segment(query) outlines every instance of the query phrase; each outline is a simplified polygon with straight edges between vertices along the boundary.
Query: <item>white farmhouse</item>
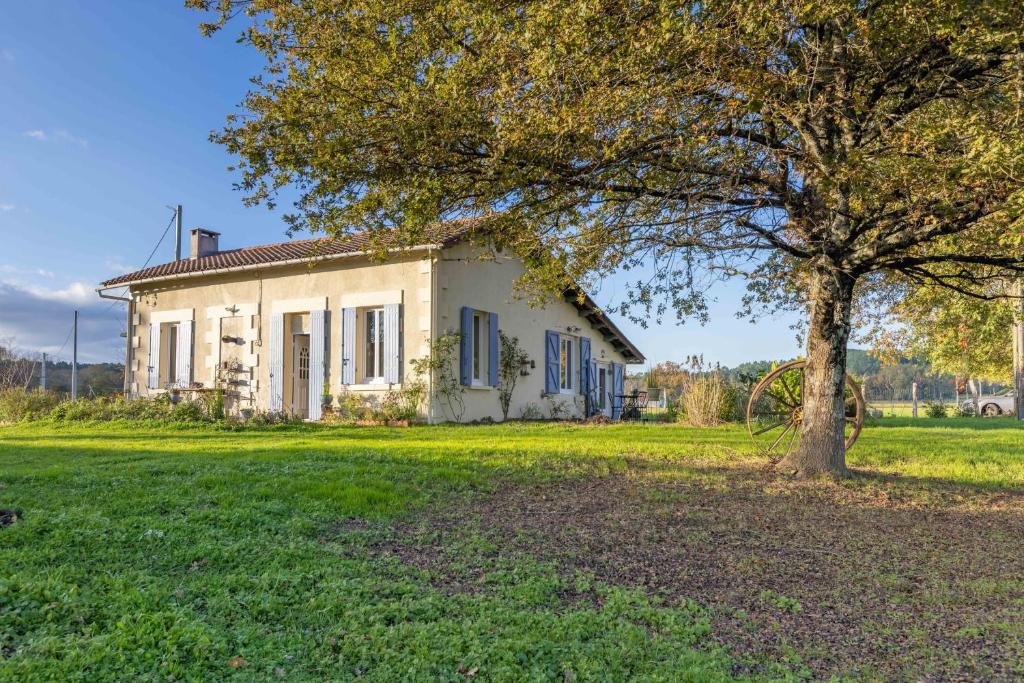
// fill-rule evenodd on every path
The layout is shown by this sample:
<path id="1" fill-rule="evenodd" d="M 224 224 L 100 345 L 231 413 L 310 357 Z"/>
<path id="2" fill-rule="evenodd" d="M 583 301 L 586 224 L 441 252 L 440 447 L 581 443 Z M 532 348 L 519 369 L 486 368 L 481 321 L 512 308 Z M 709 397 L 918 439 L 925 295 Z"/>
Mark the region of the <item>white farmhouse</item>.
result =
<path id="1" fill-rule="evenodd" d="M 412 371 L 412 361 L 431 353 L 431 340 L 450 332 L 462 333 L 457 356 L 452 362 L 464 387 L 465 421 L 501 418 L 498 391 L 498 330 L 517 338 L 531 359 L 522 369 L 508 415 L 513 418 L 528 413 L 577 417 L 599 413 L 619 417 L 625 364 L 643 362 L 643 355 L 589 299 L 572 294 L 542 307 L 531 307 L 513 296 L 513 282 L 524 271 L 520 260 L 499 254 L 493 259 L 480 259 L 481 249 L 469 239 L 474 221 L 442 223 L 422 245 L 392 249 L 385 260 L 374 257 L 367 234 L 290 242 L 220 251 L 218 233 L 201 228 L 192 229 L 190 257 L 109 279 L 99 289 L 128 288 L 126 391 L 133 396 L 222 390 L 231 410 L 284 412 L 313 421 L 322 416 L 322 396 L 354 392 L 371 399 L 403 385 Z M 440 400 L 432 396 L 422 417 L 431 422 L 451 420 Z"/>

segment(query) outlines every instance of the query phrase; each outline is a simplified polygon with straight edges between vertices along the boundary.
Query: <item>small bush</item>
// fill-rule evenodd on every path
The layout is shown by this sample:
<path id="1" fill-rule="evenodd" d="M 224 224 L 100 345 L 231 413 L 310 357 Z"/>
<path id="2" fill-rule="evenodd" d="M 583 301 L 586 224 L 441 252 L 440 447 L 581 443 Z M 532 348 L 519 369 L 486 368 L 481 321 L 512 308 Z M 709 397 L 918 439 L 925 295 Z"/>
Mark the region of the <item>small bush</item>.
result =
<path id="1" fill-rule="evenodd" d="M 301 418 L 291 416 L 282 411 L 253 411 L 246 421 L 246 425 L 261 426 L 280 424 L 298 423 L 302 422 Z"/>
<path id="2" fill-rule="evenodd" d="M 925 402 L 925 411 L 928 417 L 933 418 L 945 418 L 948 414 L 947 406 L 941 402 Z"/>
<path id="3" fill-rule="evenodd" d="M 0 392 L 0 422 L 11 422 L 40 419 L 48 415 L 61 401 L 60 397 L 54 392 L 16 388 Z"/>
<path id="4" fill-rule="evenodd" d="M 567 419 L 570 414 L 570 408 L 567 402 L 560 398 L 548 397 L 551 420 L 557 420 Z"/>
<path id="5" fill-rule="evenodd" d="M 140 421 L 167 421 L 180 423 L 207 422 L 213 419 L 208 412 L 205 402 L 182 400 L 173 404 L 167 396 L 160 396 L 154 399 L 142 398 L 127 399 L 119 396 L 114 398 L 83 399 L 75 401 L 64 401 L 54 407 L 49 416 L 52 420 L 60 422 L 92 422 L 117 420 Z"/>
<path id="6" fill-rule="evenodd" d="M 210 417 L 206 413 L 204 405 L 202 401 L 181 400 L 174 404 L 170 412 L 169 419 L 174 422 L 200 422 L 209 421 Z"/>
<path id="7" fill-rule="evenodd" d="M 337 397 L 337 409 L 336 414 L 338 419 L 344 421 L 351 421 L 372 419 L 372 407 L 364 396 L 348 391 L 343 391 Z"/>
<path id="8" fill-rule="evenodd" d="M 402 389 L 389 390 L 381 400 L 377 408 L 372 411 L 372 419 L 383 422 L 409 420 L 415 420 L 418 416 L 420 406 L 426 397 L 427 391 L 425 383 L 420 380 L 407 380 Z"/>
<path id="9" fill-rule="evenodd" d="M 530 402 L 523 406 L 520 416 L 522 420 L 541 420 L 544 416 L 542 409 L 536 403 Z"/>

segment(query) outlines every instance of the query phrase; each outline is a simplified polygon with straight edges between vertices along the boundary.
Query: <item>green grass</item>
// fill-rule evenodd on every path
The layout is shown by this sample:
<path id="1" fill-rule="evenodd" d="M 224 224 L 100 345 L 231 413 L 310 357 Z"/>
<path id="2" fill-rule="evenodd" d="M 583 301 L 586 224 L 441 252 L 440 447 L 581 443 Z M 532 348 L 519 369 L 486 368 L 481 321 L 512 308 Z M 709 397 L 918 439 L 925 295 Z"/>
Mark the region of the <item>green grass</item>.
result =
<path id="1" fill-rule="evenodd" d="M 492 565 L 478 590 L 448 594 L 396 556 L 373 551 L 388 526 L 415 513 L 485 494 L 501 485 L 623 473 L 635 459 L 693 474 L 751 457 L 746 434 L 738 425 L 702 431 L 678 426 L 628 425 L 595 428 L 544 424 L 400 429 L 294 426 L 239 431 L 123 424 L 60 427 L 36 424 L 0 427 L 0 507 L 22 510 L 25 519 L 0 530 L 0 680 L 252 679 L 487 680 L 726 680 L 731 674 L 729 657 L 709 643 L 705 612 L 688 601 L 664 602 L 623 586 L 597 585 L 598 602 L 565 601 L 567 581 L 551 564 L 517 556 Z M 850 464 L 894 479 L 855 479 L 845 485 L 898 488 L 925 500 L 934 488 L 1017 489 L 1024 486 L 1023 433 L 1011 420 L 895 420 L 868 427 L 850 456 Z"/>

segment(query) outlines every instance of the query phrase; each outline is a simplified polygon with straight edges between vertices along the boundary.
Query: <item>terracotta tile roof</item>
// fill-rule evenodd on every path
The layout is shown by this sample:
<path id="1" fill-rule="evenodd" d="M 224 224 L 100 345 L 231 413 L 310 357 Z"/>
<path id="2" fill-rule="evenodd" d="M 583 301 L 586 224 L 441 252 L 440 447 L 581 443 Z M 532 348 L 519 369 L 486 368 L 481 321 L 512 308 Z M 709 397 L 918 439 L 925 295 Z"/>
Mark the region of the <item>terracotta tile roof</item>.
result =
<path id="1" fill-rule="evenodd" d="M 197 259 L 184 259 L 149 267 L 102 282 L 100 287 L 105 288 L 143 282 L 194 276 L 229 269 L 297 262 L 305 260 L 339 257 L 361 253 L 373 248 L 368 233 L 358 233 L 342 237 L 299 240 L 228 250 Z M 577 308 L 586 319 L 632 363 L 644 362 L 644 356 L 637 348 L 599 308 L 589 295 L 584 294 L 581 302 L 579 290 L 565 292 L 565 299 Z M 424 244 L 451 246 L 472 233 L 482 223 L 481 219 L 463 219 L 439 224 L 425 235 Z"/>
<path id="2" fill-rule="evenodd" d="M 345 236 L 300 240 L 221 251 L 214 254 L 196 259 L 183 259 L 149 267 L 101 282 L 102 287 L 109 287 L 144 281 L 151 281 L 183 277 L 221 270 L 343 256 L 361 253 L 373 248 L 369 234 L 364 232 Z M 424 243 L 448 246 L 468 235 L 480 223 L 479 219 L 465 219 L 438 224 L 434 229 L 429 230 Z"/>

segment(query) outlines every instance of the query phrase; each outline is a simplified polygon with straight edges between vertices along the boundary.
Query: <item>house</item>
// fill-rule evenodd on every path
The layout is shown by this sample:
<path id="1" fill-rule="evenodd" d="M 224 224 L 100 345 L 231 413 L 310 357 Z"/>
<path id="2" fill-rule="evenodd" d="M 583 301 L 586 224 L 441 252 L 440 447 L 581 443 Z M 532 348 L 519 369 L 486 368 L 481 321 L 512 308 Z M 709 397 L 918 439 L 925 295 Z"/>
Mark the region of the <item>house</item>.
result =
<path id="1" fill-rule="evenodd" d="M 365 233 L 220 251 L 218 232 L 194 227 L 189 257 L 103 281 L 100 291 L 126 287 L 128 303 L 126 390 L 129 395 L 150 397 L 167 392 L 186 395 L 221 390 L 230 410 L 283 412 L 314 421 L 322 416 L 322 396 L 347 392 L 375 400 L 409 380 L 414 360 L 431 354 L 431 341 L 450 332 L 460 333 L 456 366 L 465 410 L 462 420 L 501 419 L 498 385 L 499 329 L 517 338 L 531 360 L 522 366 L 508 417 L 604 414 L 617 418 L 626 363 L 643 363 L 643 355 L 587 296 L 570 295 L 537 308 L 513 297 L 512 287 L 524 268 L 520 260 L 500 254 L 491 259 L 479 259 L 482 247 L 470 239 L 476 220 L 441 223 L 421 245 L 390 249 L 382 261 Z M 453 419 L 434 391 L 432 376 L 423 417 L 432 423 Z"/>

